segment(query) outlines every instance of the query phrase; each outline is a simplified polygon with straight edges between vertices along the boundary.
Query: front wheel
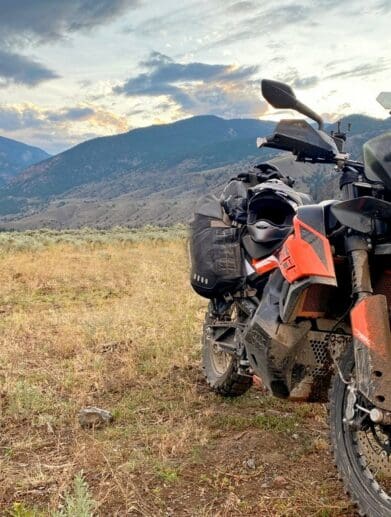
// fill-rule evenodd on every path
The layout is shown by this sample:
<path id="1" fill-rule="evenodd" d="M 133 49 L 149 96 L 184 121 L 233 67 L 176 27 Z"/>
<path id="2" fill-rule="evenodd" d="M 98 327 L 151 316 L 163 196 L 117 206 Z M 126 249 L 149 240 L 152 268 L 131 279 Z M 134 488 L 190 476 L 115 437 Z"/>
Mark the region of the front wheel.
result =
<path id="1" fill-rule="evenodd" d="M 330 393 L 330 432 L 335 461 L 338 471 L 346 490 L 358 508 L 360 516 L 375 517 L 386 517 L 391 515 L 391 427 L 372 423 L 367 412 L 372 406 L 354 389 L 354 354 L 352 346 L 341 361 L 340 368 L 343 380 L 339 374 L 335 374 Z M 351 417 L 354 409 L 354 418 Z"/>
<path id="2" fill-rule="evenodd" d="M 236 327 L 229 328 L 230 322 L 234 325 L 240 321 L 239 311 L 234 304 L 228 313 L 221 318 L 217 318 L 212 315 L 211 306 L 206 315 L 203 333 L 202 352 L 202 365 L 204 374 L 208 383 L 212 390 L 221 395 L 228 397 L 236 397 L 244 394 L 252 385 L 252 376 L 240 373 L 239 364 L 239 360 L 236 356 L 224 351 L 218 343 L 219 338 L 225 342 L 234 345 Z M 213 327 L 215 323 L 219 323 L 226 324 L 226 327 Z"/>

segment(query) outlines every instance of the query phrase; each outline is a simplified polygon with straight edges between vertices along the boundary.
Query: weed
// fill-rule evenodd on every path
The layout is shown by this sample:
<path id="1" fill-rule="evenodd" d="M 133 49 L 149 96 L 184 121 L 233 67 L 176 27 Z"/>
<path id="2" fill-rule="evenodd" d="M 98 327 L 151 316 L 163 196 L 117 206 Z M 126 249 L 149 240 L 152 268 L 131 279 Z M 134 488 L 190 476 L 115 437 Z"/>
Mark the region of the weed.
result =
<path id="1" fill-rule="evenodd" d="M 41 389 L 25 380 L 17 380 L 15 383 L 9 393 L 7 413 L 10 415 L 18 416 L 24 418 L 32 415 L 33 414 L 43 413 L 51 410 L 53 402 L 49 394 L 43 393 Z"/>
<path id="2" fill-rule="evenodd" d="M 53 517 L 92 517 L 96 504 L 90 495 L 88 485 L 84 478 L 82 472 L 75 477 L 73 485 L 73 492 L 65 495 L 64 506 L 60 511 L 53 514 Z"/>
<path id="3" fill-rule="evenodd" d="M 165 482 L 172 483 L 178 480 L 179 474 L 177 470 L 171 468 L 165 467 L 167 468 L 161 468 L 157 471 L 159 478 L 160 478 Z"/>
<path id="4" fill-rule="evenodd" d="M 26 507 L 23 503 L 19 502 L 14 502 L 11 508 L 7 510 L 6 511 L 5 515 L 11 517 L 44 517 L 44 513 L 41 512 L 35 509 L 30 508 Z"/>

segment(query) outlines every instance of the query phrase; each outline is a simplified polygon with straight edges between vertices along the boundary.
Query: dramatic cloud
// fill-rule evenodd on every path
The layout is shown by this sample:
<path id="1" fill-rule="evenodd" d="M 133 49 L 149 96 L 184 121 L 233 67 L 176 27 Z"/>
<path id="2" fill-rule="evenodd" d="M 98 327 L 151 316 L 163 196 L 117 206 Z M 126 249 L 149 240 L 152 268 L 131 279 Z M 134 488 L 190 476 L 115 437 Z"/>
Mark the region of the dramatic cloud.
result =
<path id="1" fill-rule="evenodd" d="M 127 119 L 102 108 L 94 108 L 90 106 L 79 106 L 63 108 L 58 110 L 46 110 L 31 104 L 24 104 L 15 106 L 0 106 L 0 131 L 5 131 L 13 138 L 25 140 L 25 135 L 33 131 L 34 139 L 28 138 L 35 144 L 43 147 L 51 152 L 58 152 L 68 146 L 73 145 L 81 140 L 107 134 L 115 134 L 127 131 L 129 127 Z"/>
<path id="2" fill-rule="evenodd" d="M 111 126 L 119 131 L 124 131 L 129 128 L 125 117 L 120 117 L 104 109 L 80 106 L 69 108 L 63 108 L 56 111 L 41 109 L 34 105 L 25 104 L 17 106 L 0 106 L 0 129 L 13 131 L 24 128 L 45 127 L 49 127 L 56 123 L 60 126 L 69 122 L 87 122 L 90 124 L 100 126 Z"/>
<path id="3" fill-rule="evenodd" d="M 254 0 L 228 0 L 148 2 L 144 0 L 0 0 L 0 93 L 2 97 L 0 108 L 0 133 L 45 147 L 47 141 L 58 148 L 92 136 L 116 133 L 134 127 L 171 122 L 186 116 L 211 113 L 228 118 L 247 117 L 279 117 L 261 100 L 260 79 L 266 77 L 286 81 L 298 92 L 298 96 L 321 113 L 338 114 L 361 112 L 380 117 L 387 115 L 375 101 L 379 91 L 389 89 L 390 47 L 389 15 L 391 11 L 391 0 L 346 0 L 282 0 L 278 2 L 258 2 Z M 160 51 L 148 56 L 152 48 Z M 348 99 L 352 107 L 343 105 Z"/>
<path id="4" fill-rule="evenodd" d="M 8 86 L 11 82 L 18 84 L 24 84 L 28 86 L 35 86 L 44 81 L 59 77 L 56 73 L 50 70 L 41 64 L 33 60 L 17 54 L 0 50 L 0 87 Z"/>
<path id="5" fill-rule="evenodd" d="M 44 81 L 60 77 L 57 73 L 49 69 L 36 60 L 20 54 L 18 50 L 32 44 L 40 44 L 61 39 L 74 32 L 90 30 L 95 27 L 109 22 L 116 18 L 130 8 L 138 5 L 138 0 L 68 0 L 61 2 L 55 2 L 51 0 L 21 0 L 16 2 L 12 0 L 1 0 L 0 37 L 0 86 L 6 86 L 11 83 L 35 86 Z"/>
<path id="6" fill-rule="evenodd" d="M 257 66 L 237 67 L 231 65 L 209 64 L 194 62 L 185 64 L 176 62 L 169 57 L 157 52 L 153 52 L 146 61 L 139 63 L 147 71 L 129 79 L 123 84 L 114 88 L 114 92 L 131 97 L 144 96 L 166 96 L 184 111 L 192 114 L 209 113 L 228 116 L 255 116 L 262 113 L 264 106 L 259 99 L 259 82 L 253 78 L 259 70 Z"/>
<path id="7" fill-rule="evenodd" d="M 128 10 L 139 5 L 139 0 L 69 0 L 57 2 L 50 0 L 17 0 L 1 0 L 0 36 L 4 41 L 23 44 L 23 40 L 28 41 L 40 42 L 59 39 L 73 32 L 89 30 L 99 25 L 107 24 Z"/>

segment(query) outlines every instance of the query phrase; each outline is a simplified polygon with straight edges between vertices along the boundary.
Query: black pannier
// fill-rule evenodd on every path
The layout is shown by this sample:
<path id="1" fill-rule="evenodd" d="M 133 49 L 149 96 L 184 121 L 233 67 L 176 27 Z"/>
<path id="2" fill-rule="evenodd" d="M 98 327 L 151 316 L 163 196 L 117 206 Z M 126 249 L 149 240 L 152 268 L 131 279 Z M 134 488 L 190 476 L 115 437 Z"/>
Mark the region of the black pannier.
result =
<path id="1" fill-rule="evenodd" d="M 220 202 L 214 195 L 209 194 L 198 201 L 195 209 L 194 218 L 191 224 L 190 245 L 191 267 L 191 285 L 198 294 L 207 298 L 214 298 L 237 291 L 242 285 L 244 281 L 244 269 L 242 253 L 240 243 L 240 235 L 241 229 L 226 224 L 223 219 L 223 212 Z"/>

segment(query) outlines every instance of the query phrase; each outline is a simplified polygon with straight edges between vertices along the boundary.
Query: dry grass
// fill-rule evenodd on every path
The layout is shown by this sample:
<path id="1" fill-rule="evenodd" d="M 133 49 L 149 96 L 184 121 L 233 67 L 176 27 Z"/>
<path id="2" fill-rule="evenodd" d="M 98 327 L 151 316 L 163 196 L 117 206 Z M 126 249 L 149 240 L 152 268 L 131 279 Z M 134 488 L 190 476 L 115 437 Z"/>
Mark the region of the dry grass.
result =
<path id="1" fill-rule="evenodd" d="M 323 408 L 287 404 L 268 397 L 255 389 L 240 400 L 221 400 L 206 390 L 199 367 L 199 334 L 206 304 L 188 288 L 188 266 L 185 242 L 177 232 L 169 238 L 151 230 L 147 240 L 118 238 L 107 233 L 104 239 L 92 238 L 88 232 L 73 232 L 72 240 L 65 235 L 44 240 L 37 234 L 7 234 L 0 246 L 0 405 L 0 510 L 2 514 L 23 517 L 46 515 L 223 516 L 240 515 L 334 516 L 354 515 L 337 482 L 325 447 L 326 433 Z M 112 410 L 115 423 L 102 430 L 82 430 L 77 423 L 77 411 L 89 404 Z M 288 483 L 279 488 L 273 481 L 282 475 Z M 256 467 L 250 470 L 244 463 L 251 457 Z"/>

